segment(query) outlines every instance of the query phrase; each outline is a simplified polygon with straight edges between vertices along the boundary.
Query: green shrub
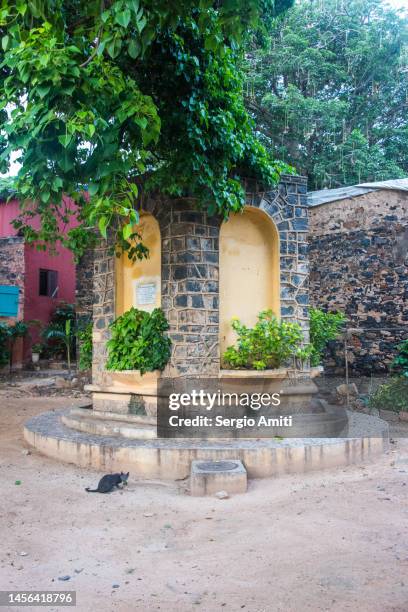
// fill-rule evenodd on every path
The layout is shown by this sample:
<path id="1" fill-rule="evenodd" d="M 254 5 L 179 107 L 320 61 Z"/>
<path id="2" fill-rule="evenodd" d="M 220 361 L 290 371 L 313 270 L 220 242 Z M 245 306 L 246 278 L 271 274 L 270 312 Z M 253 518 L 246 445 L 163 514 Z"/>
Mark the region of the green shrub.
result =
<path id="1" fill-rule="evenodd" d="M 12 326 L 5 323 L 0 323 L 0 367 L 4 367 L 7 363 L 12 368 L 12 357 L 14 344 L 18 338 L 24 337 L 28 334 L 30 322 L 16 321 Z"/>
<path id="2" fill-rule="evenodd" d="M 326 347 L 329 342 L 338 338 L 347 320 L 344 314 L 339 312 L 335 313 L 325 312 L 319 309 L 310 308 L 310 342 L 312 347 L 310 359 L 312 366 L 317 366 L 321 364 Z"/>
<path id="3" fill-rule="evenodd" d="M 63 329 L 60 328 L 60 326 L 54 327 L 50 325 L 43 331 L 43 335 L 44 339 L 48 342 L 55 342 L 64 347 L 65 354 L 67 359 L 68 370 L 71 371 L 71 353 L 74 341 L 74 332 L 72 320 L 70 317 L 65 320 L 65 325 Z"/>
<path id="4" fill-rule="evenodd" d="M 108 370 L 122 371 L 127 370 L 140 370 L 141 374 L 158 369 L 163 370 L 170 357 L 170 350 L 171 340 L 164 335 L 169 326 L 162 310 L 158 307 L 150 313 L 132 308 L 116 319 L 110 326 L 112 337 L 107 343 L 108 351 L 108 360 L 106 366 Z"/>
<path id="5" fill-rule="evenodd" d="M 262 370 L 269 368 L 277 368 L 286 362 L 289 358 L 294 357 L 301 347 L 303 336 L 302 330 L 299 324 L 277 320 L 271 310 L 264 310 L 258 316 L 258 321 L 253 328 L 249 328 L 236 319 L 232 320 L 232 327 L 238 336 L 237 345 L 228 347 L 223 356 L 224 363 L 234 368 L 240 368 Z"/>
<path id="6" fill-rule="evenodd" d="M 85 327 L 77 332 L 77 337 L 79 341 L 79 361 L 78 365 L 80 370 L 89 370 L 92 366 L 92 358 L 93 350 L 92 337 L 93 327 L 92 323 L 88 323 Z"/>
<path id="7" fill-rule="evenodd" d="M 408 411 L 408 378 L 402 377 L 392 377 L 388 383 L 381 385 L 369 399 L 369 406 L 372 408 L 389 410 L 397 412 L 402 411 Z"/>
<path id="8" fill-rule="evenodd" d="M 10 326 L 5 323 L 0 323 L 0 367 L 4 367 L 9 363 L 10 355 L 10 348 L 9 344 L 10 338 Z"/>
<path id="9" fill-rule="evenodd" d="M 392 367 L 398 370 L 404 377 L 408 378 L 408 339 L 397 346 L 398 353 L 396 357 L 392 363 Z"/>
<path id="10" fill-rule="evenodd" d="M 41 333 L 46 343 L 43 351 L 47 357 L 54 357 L 65 354 L 67 350 L 66 338 L 67 322 L 68 322 L 70 340 L 69 353 L 75 353 L 75 336 L 74 332 L 75 324 L 75 310 L 74 305 L 61 301 L 52 314 L 50 321 Z"/>

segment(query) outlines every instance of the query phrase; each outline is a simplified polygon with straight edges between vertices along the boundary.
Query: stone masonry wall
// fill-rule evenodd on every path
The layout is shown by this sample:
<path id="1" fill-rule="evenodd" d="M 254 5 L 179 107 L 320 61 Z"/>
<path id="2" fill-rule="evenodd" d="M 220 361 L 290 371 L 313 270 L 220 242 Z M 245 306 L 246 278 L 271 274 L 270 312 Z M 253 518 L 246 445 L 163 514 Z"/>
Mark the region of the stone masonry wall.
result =
<path id="1" fill-rule="evenodd" d="M 94 266 L 95 252 L 94 248 L 90 248 L 85 251 L 76 266 L 76 278 L 75 303 L 77 323 L 81 329 L 93 320 L 94 292 Z M 77 360 L 79 361 L 81 341 L 77 340 L 76 348 L 77 350 Z"/>
<path id="2" fill-rule="evenodd" d="M 159 222 L 162 242 L 162 307 L 170 324 L 169 335 L 172 341 L 172 354 L 170 362 L 165 371 L 164 376 L 190 375 L 203 376 L 217 375 L 220 363 L 219 346 L 219 243 L 220 219 L 197 210 L 194 201 L 188 198 L 173 200 L 158 197 L 143 201 L 143 209 L 153 214 Z M 300 322 L 308 340 L 308 273 L 307 236 L 308 224 L 306 195 L 307 187 L 305 177 L 285 176 L 277 188 L 271 191 L 259 191 L 257 185 L 247 185 L 247 205 L 258 207 L 266 212 L 276 224 L 280 237 L 281 259 L 281 313 L 283 318 Z M 114 256 L 110 255 L 107 243 L 95 251 L 94 270 L 94 349 L 93 382 L 99 385 L 109 385 L 109 374 L 103 371 L 106 360 L 106 342 L 109 337 L 108 327 L 114 316 Z"/>
<path id="3" fill-rule="evenodd" d="M 408 336 L 408 193 L 382 190 L 368 193 L 358 197 L 313 207 L 310 211 L 310 259 L 311 267 L 310 284 L 311 305 L 332 311 L 338 310 L 346 313 L 349 320 L 348 327 L 355 330 L 350 337 L 348 353 L 352 375 L 366 375 L 386 373 L 395 354 L 395 346 Z M 329 374 L 344 374 L 344 351 L 342 342 L 334 342 L 329 348 L 324 365 Z"/>
<path id="4" fill-rule="evenodd" d="M 11 237 L 7 238 L 0 238 L 0 285 L 12 285 L 20 287 L 19 300 L 18 319 L 23 318 L 24 312 L 24 293 L 25 271 L 24 248 L 24 239 L 21 237 Z"/>
<path id="5" fill-rule="evenodd" d="M 259 191 L 256 185 L 252 187 L 252 194 L 249 190 L 251 186 L 247 185 L 247 205 L 258 207 L 266 212 L 274 222 L 278 230 L 280 239 L 280 265 L 281 283 L 280 294 L 282 319 L 298 322 L 303 328 L 306 342 L 309 337 L 309 319 L 308 315 L 309 297 L 308 227 L 309 225 L 307 199 L 307 177 L 283 175 L 277 189 L 270 191 Z"/>
<path id="6" fill-rule="evenodd" d="M 94 269 L 95 249 L 89 248 L 80 259 L 76 267 L 76 289 L 75 293 L 76 297 L 76 312 L 78 320 L 85 323 L 92 319 L 94 299 L 94 291 L 93 287 Z"/>
<path id="7" fill-rule="evenodd" d="M 99 385 L 103 386 L 109 384 L 109 376 L 105 369 L 105 365 L 107 358 L 107 354 L 106 343 L 110 337 L 109 325 L 115 319 L 114 284 L 114 256 L 111 252 L 110 246 L 108 241 L 103 240 L 98 247 L 94 249 L 93 282 L 93 297 L 94 301 L 93 310 L 93 353 L 92 380 L 93 384 Z"/>

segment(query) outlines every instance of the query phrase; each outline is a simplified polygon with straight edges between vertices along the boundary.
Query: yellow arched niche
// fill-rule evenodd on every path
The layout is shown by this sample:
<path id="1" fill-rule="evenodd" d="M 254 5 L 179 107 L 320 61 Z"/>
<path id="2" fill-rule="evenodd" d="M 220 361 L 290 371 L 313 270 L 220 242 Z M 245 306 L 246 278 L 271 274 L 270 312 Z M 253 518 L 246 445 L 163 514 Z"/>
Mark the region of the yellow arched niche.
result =
<path id="1" fill-rule="evenodd" d="M 231 321 L 235 316 L 246 325 L 252 326 L 256 323 L 259 312 L 266 309 L 271 309 L 277 317 L 280 317 L 280 293 L 279 236 L 276 226 L 266 213 L 254 207 L 245 207 L 242 213 L 231 214 L 228 220 L 222 224 L 220 232 L 220 350 L 222 355 L 226 348 L 235 342 L 237 336 L 231 327 Z"/>
<path id="2" fill-rule="evenodd" d="M 149 257 L 140 261 L 132 262 L 125 253 L 116 260 L 115 282 L 116 288 L 116 316 L 119 316 L 133 306 L 142 310 L 150 311 L 161 305 L 161 238 L 159 225 L 155 218 L 149 213 L 141 213 L 140 220 L 137 229 L 141 236 L 143 244 L 149 249 Z"/>

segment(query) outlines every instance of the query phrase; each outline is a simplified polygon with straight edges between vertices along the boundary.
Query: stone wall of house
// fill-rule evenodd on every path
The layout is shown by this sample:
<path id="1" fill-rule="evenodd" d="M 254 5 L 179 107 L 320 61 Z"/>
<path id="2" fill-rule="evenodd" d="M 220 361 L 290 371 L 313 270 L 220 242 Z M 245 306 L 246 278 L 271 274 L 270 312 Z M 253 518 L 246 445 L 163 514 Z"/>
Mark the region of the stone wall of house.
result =
<path id="1" fill-rule="evenodd" d="M 348 326 L 351 330 L 348 353 L 351 375 L 383 374 L 388 371 L 391 362 L 395 355 L 395 346 L 408 336 L 408 193 L 385 190 L 369 192 L 358 197 L 320 205 L 310 209 L 310 289 L 311 305 L 332 311 L 338 310 L 345 312 L 349 320 Z M 324 364 L 327 373 L 341 375 L 344 371 L 344 347 L 342 342 L 334 342 L 329 348 Z"/>
<path id="2" fill-rule="evenodd" d="M 93 322 L 94 290 L 93 284 L 94 282 L 94 265 L 95 251 L 94 247 L 87 249 L 76 265 L 75 309 L 76 309 L 77 324 L 82 330 L 88 323 Z M 77 360 L 79 360 L 81 345 L 81 341 L 77 339 L 76 347 L 77 353 Z"/>
<path id="3" fill-rule="evenodd" d="M 209 376 L 218 374 L 220 361 L 219 348 L 219 241 L 220 219 L 197 210 L 194 201 L 188 198 L 173 200 L 157 197 L 143 201 L 143 209 L 154 215 L 160 226 L 162 245 L 162 307 L 170 324 L 169 335 L 172 341 L 172 354 L 170 362 L 165 371 L 166 376 L 194 375 L 199 376 Z M 257 185 L 247 183 L 247 204 L 261 209 L 272 218 L 279 232 L 281 255 L 281 310 L 282 318 L 299 322 L 304 330 L 305 339 L 308 340 L 308 260 L 307 247 L 308 213 L 306 196 L 307 186 L 305 177 L 284 176 L 276 190 L 260 191 Z M 109 374 L 103 370 L 106 359 L 106 342 L 109 337 L 109 324 L 113 321 L 115 309 L 114 298 L 114 257 L 109 251 L 107 242 L 94 251 L 93 309 L 94 325 L 94 349 L 93 382 L 99 386 L 109 385 Z"/>
<path id="4" fill-rule="evenodd" d="M 18 319 L 23 318 L 24 312 L 25 265 L 24 254 L 24 239 L 21 237 L 17 237 L 0 238 L 0 285 L 12 285 L 20 287 L 19 300 Z"/>
<path id="5" fill-rule="evenodd" d="M 93 314 L 94 292 L 93 284 L 94 270 L 94 264 L 95 252 L 94 248 L 88 248 L 80 259 L 76 267 L 76 289 L 75 293 L 76 297 L 76 311 L 77 317 L 80 323 L 85 323 L 91 320 Z"/>
<path id="6" fill-rule="evenodd" d="M 93 266 L 93 349 L 92 382 L 97 385 L 104 386 L 110 384 L 109 375 L 105 369 L 105 364 L 107 360 L 107 351 L 106 344 L 110 337 L 109 324 L 115 320 L 115 303 L 114 288 L 115 284 L 114 273 L 115 260 L 108 241 L 102 240 L 100 244 L 94 249 Z"/>

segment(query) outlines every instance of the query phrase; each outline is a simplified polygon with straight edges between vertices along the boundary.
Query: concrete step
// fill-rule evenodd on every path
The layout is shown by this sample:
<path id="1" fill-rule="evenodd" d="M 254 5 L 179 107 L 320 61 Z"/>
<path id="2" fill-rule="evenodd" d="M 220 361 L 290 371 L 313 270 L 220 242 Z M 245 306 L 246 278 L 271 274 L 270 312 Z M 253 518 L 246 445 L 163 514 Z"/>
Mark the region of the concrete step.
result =
<path id="1" fill-rule="evenodd" d="M 127 414 L 125 415 L 117 413 L 93 410 L 91 405 L 88 407 L 76 407 L 71 409 L 70 414 L 74 416 L 81 416 L 85 418 L 103 420 L 126 421 L 126 423 L 145 425 L 151 425 L 156 426 L 156 419 L 157 418 L 145 415 L 137 415 Z"/>
<path id="2" fill-rule="evenodd" d="M 81 414 L 76 414 L 71 412 L 61 417 L 62 422 L 69 428 L 86 433 L 97 435 L 112 437 L 121 437 L 129 439 L 144 440 L 156 439 L 156 426 L 149 423 L 140 422 L 136 423 L 128 421 L 121 421 L 117 419 L 95 417 L 91 415 L 85 416 Z"/>

